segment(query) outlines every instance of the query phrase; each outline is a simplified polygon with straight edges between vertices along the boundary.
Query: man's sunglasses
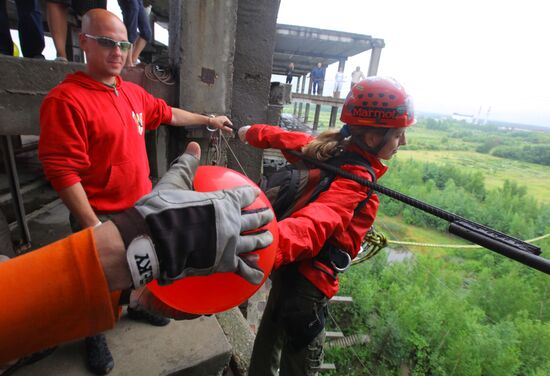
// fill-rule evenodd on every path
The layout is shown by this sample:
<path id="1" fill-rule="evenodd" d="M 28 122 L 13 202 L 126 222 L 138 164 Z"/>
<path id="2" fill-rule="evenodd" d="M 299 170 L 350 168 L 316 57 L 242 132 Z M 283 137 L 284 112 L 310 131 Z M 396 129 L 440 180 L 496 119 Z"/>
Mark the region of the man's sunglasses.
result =
<path id="1" fill-rule="evenodd" d="M 122 52 L 124 52 L 129 51 L 133 44 L 127 41 L 116 41 L 110 38 L 106 37 L 99 36 L 95 36 L 88 34 L 84 34 L 85 37 L 88 38 L 92 39 L 97 41 L 97 42 L 100 46 L 105 48 L 114 49 L 115 47 L 119 47 Z"/>

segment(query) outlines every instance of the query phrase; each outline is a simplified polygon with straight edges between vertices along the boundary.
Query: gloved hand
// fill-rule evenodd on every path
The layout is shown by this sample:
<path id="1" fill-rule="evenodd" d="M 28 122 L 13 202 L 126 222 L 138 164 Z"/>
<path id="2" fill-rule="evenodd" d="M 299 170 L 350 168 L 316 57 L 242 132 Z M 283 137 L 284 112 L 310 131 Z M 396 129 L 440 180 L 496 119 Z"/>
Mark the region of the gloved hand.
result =
<path id="1" fill-rule="evenodd" d="M 267 247 L 274 239 L 269 231 L 244 232 L 255 230 L 273 220 L 273 212 L 267 208 L 249 211 L 241 210 L 254 202 L 259 193 L 257 188 L 245 187 L 205 193 L 191 191 L 192 181 L 199 163 L 199 159 L 188 153 L 190 147 L 198 149 L 198 144 L 192 143 L 149 194 L 140 199 L 133 208 L 113 217 L 113 221 L 121 234 L 127 249 L 127 258 L 135 288 L 156 279 L 162 284 L 167 284 L 184 277 L 206 275 L 218 272 L 234 272 L 253 284 L 259 284 L 264 276 L 263 271 L 257 266 L 257 255 L 246 254 L 254 250 Z"/>

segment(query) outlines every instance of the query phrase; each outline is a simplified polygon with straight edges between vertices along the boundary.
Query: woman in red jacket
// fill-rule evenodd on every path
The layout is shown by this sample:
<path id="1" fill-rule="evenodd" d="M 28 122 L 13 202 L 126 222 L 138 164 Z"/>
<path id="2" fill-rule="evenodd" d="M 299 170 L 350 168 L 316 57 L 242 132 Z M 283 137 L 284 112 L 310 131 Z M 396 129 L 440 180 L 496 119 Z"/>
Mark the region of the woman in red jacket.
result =
<path id="1" fill-rule="evenodd" d="M 329 188 L 320 194 L 316 199 L 279 222 L 279 250 L 276 257 L 269 299 L 255 341 L 249 374 L 253 376 L 260 375 L 315 375 L 321 363 L 327 301 L 338 292 L 338 272 L 344 270 L 347 265 L 341 265 L 342 258 L 349 261 L 357 255 L 363 238 L 374 222 L 379 204 L 378 196 L 374 193 L 369 196 L 368 188 L 348 179 L 338 176 L 332 182 Z M 285 153 L 285 149 L 299 151 L 312 158 L 322 161 L 339 155 L 344 152 L 358 155 L 371 166 L 376 178 L 380 178 L 387 170 L 380 160 L 388 160 L 397 152 L 399 147 L 406 144 L 405 129 L 415 122 L 411 100 L 401 85 L 391 78 L 370 77 L 355 85 L 344 103 L 341 118 L 345 125 L 340 131 L 327 131 L 315 138 L 307 134 L 287 131 L 269 125 L 256 125 L 244 127 L 239 130 L 239 138 L 255 147 L 280 149 L 290 163 L 296 162 L 297 158 Z M 372 181 L 372 177 L 364 166 L 345 164 L 339 168 Z"/>

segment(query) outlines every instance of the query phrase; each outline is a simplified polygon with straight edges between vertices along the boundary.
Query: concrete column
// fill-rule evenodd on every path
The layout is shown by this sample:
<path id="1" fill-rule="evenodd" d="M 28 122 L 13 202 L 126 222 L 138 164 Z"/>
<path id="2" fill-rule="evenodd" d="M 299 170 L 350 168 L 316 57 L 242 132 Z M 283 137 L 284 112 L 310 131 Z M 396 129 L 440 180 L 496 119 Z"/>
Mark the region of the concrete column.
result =
<path id="1" fill-rule="evenodd" d="M 377 75 L 380 60 L 382 48 L 384 47 L 384 40 L 374 39 L 373 42 L 373 47 L 371 51 L 371 56 L 368 69 L 367 76 L 373 76 Z"/>
<path id="2" fill-rule="evenodd" d="M 329 128 L 334 128 L 335 126 L 336 119 L 338 108 L 339 107 L 333 106 L 331 107 L 331 111 L 329 123 Z"/>
<path id="3" fill-rule="evenodd" d="M 269 103 L 270 95 L 272 64 L 272 58 L 275 45 L 276 20 L 279 7 L 279 1 L 267 0 L 238 0 L 236 43 L 234 62 L 232 106 L 231 113 L 231 119 L 235 125 L 240 126 L 257 123 L 269 123 L 275 125 L 279 125 L 280 116 L 284 103 Z M 262 150 L 245 145 L 236 139 L 229 139 L 229 145 L 235 154 L 227 152 L 228 166 L 242 173 L 241 165 L 248 177 L 254 181 L 259 181 L 262 167 Z M 214 2 L 220 5 L 224 2 Z"/>
<path id="4" fill-rule="evenodd" d="M 345 69 L 345 64 L 347 59 L 348 58 L 339 60 L 338 68 L 339 70 L 342 69 L 342 70 Z"/>
<path id="5" fill-rule="evenodd" d="M 306 79 L 306 75 L 302 75 L 302 80 L 301 93 L 305 93 Z M 300 118 L 301 117 L 303 104 L 301 101 L 299 104 L 298 118 Z"/>
<path id="6" fill-rule="evenodd" d="M 170 28 L 178 28 L 173 42 L 170 43 L 171 60 L 179 67 L 180 97 L 180 104 L 184 109 L 196 112 L 230 114 L 231 108 L 235 46 L 238 0 L 229 0 L 221 2 L 213 0 L 175 2 L 170 2 L 172 8 L 176 8 L 175 13 L 180 13 L 181 18 L 170 18 L 177 22 L 170 22 Z"/>
<path id="7" fill-rule="evenodd" d="M 298 76 L 297 78 L 296 93 L 299 93 L 302 76 Z M 298 103 L 296 102 L 294 102 L 293 115 L 296 116 L 297 112 L 297 107 Z"/>
<path id="8" fill-rule="evenodd" d="M 314 118 L 313 125 L 313 130 L 317 130 L 319 121 L 319 117 L 320 113 L 321 105 L 316 105 Z"/>
<path id="9" fill-rule="evenodd" d="M 232 90 L 233 86 L 233 64 L 234 63 L 238 0 L 229 0 L 221 2 L 213 0 L 201 1 L 171 1 L 169 31 L 171 37 L 169 43 L 169 55 L 171 63 L 175 65 L 178 70 L 179 85 L 179 107 L 195 113 L 210 113 L 231 115 Z M 202 126 L 195 129 L 189 128 L 185 131 L 174 129 L 176 145 L 171 145 L 169 152 L 173 158 L 183 150 L 186 137 L 198 139 L 203 151 L 203 163 L 206 159 L 210 134 Z"/>

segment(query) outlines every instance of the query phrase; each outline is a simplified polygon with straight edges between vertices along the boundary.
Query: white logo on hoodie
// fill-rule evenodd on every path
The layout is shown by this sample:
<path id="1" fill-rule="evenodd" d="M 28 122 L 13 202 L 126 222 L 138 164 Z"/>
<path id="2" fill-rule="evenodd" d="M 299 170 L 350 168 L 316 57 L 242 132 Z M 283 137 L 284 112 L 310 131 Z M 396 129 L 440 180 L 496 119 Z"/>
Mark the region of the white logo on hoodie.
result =
<path id="1" fill-rule="evenodd" d="M 132 111 L 132 116 L 137 126 L 137 128 L 139 135 L 142 135 L 143 133 L 144 128 L 143 127 L 143 115 L 144 114 L 140 113 L 137 114 Z"/>

